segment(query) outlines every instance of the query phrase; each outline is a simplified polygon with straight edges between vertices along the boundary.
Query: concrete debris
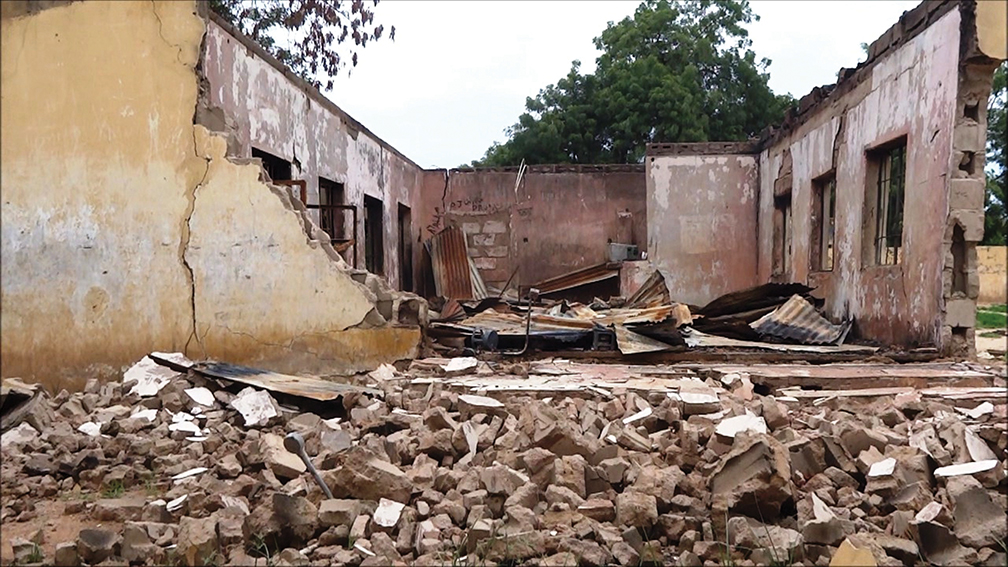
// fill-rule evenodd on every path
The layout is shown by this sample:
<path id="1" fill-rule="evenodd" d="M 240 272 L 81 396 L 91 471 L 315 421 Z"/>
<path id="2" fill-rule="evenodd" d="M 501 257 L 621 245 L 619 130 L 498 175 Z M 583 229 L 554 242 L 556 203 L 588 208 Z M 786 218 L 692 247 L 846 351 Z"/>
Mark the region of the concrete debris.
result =
<path id="1" fill-rule="evenodd" d="M 967 414 L 954 401 L 892 394 L 835 398 L 817 403 L 812 397 L 772 398 L 749 386 L 749 371 L 724 379 L 695 367 L 591 367 L 600 374 L 609 372 L 606 386 L 542 392 L 459 386 L 445 379 L 444 359 L 399 373 L 390 367 L 361 376 L 362 383 L 379 383 L 380 395 L 353 388 L 339 401 L 280 406 L 267 391 L 208 378 L 193 370 L 172 377 L 150 396 L 131 391 L 133 384 L 91 385 L 84 392 L 39 398 L 55 418 L 40 430 L 24 420 L 2 435 L 3 530 L 45 514 L 44 501 L 61 501 L 66 520 L 80 523 L 76 540 L 39 545 L 46 563 L 78 565 L 141 563 L 321 565 L 447 564 L 634 565 L 774 564 L 891 565 L 927 561 L 940 564 L 995 563 L 1004 557 L 1005 462 L 1008 439 L 1004 402 Z M 480 362 L 465 372 L 497 381 L 524 380 L 516 363 Z M 333 497 L 328 498 L 310 476 L 304 461 L 284 446 L 285 435 L 295 434 Z M 13 535 L 4 563 L 35 556 L 34 545 Z M 539 363 L 555 384 L 575 375 L 577 365 Z"/>

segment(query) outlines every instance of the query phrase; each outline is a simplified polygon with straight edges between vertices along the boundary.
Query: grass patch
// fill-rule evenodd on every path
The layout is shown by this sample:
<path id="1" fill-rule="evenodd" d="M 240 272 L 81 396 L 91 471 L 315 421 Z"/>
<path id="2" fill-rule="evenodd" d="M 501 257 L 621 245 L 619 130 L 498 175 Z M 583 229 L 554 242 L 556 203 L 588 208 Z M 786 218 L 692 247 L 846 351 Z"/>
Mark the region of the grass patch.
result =
<path id="1" fill-rule="evenodd" d="M 122 481 L 118 480 L 114 480 L 102 488 L 102 498 L 107 499 L 111 499 L 118 498 L 123 495 L 125 491 L 125 487 Z"/>
<path id="2" fill-rule="evenodd" d="M 977 328 L 984 329 L 1004 329 L 1008 324 L 1008 317 L 1006 314 L 994 311 L 982 310 L 977 310 Z"/>
<path id="3" fill-rule="evenodd" d="M 1004 333 L 997 331 L 986 331 L 988 332 L 983 332 L 979 334 L 980 337 L 987 338 L 1000 338 L 1005 336 Z"/>
<path id="4" fill-rule="evenodd" d="M 989 305 L 979 306 L 978 309 L 984 311 L 990 311 L 999 313 L 1008 314 L 1008 305 L 1004 304 L 993 304 Z"/>

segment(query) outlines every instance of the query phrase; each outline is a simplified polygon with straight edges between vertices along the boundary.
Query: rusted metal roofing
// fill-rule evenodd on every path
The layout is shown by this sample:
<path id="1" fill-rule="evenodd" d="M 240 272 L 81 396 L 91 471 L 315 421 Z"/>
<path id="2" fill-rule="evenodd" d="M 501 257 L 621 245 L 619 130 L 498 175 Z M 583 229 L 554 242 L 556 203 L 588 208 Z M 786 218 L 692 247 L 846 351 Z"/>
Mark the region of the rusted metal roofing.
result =
<path id="1" fill-rule="evenodd" d="M 629 297 L 626 303 L 625 307 L 630 308 L 636 308 L 653 307 L 662 305 L 666 305 L 671 303 L 670 295 L 666 285 L 664 276 L 656 269 L 655 271 L 642 286 Z"/>
<path id="2" fill-rule="evenodd" d="M 813 288 L 797 283 L 768 283 L 751 288 L 729 293 L 715 299 L 695 312 L 700 315 L 709 318 L 726 315 L 741 314 L 771 306 L 779 306 L 791 295 L 808 293 Z"/>
<path id="3" fill-rule="evenodd" d="M 810 303 L 799 295 L 795 294 L 781 306 L 750 324 L 751 327 L 761 335 L 796 342 L 802 344 L 841 344 L 850 328 L 851 322 L 834 325 L 820 315 Z"/>
<path id="4" fill-rule="evenodd" d="M 435 289 L 438 296 L 457 300 L 474 299 L 480 300 L 487 297 L 486 287 L 478 271 L 468 254 L 465 235 L 461 228 L 450 225 L 426 242 L 431 258 Z"/>
<path id="5" fill-rule="evenodd" d="M 578 287 L 619 276 L 619 263 L 603 263 L 601 264 L 578 270 L 556 277 L 544 280 L 531 286 L 539 290 L 540 294 L 545 295 Z"/>

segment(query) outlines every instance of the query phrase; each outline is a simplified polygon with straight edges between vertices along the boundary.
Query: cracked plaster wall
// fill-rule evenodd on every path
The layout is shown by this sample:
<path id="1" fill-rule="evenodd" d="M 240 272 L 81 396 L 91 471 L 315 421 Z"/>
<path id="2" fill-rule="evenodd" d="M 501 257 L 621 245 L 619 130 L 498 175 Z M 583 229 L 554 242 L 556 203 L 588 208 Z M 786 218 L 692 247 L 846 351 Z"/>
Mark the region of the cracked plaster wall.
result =
<path id="1" fill-rule="evenodd" d="M 411 209 L 414 278 L 416 282 L 419 257 L 421 168 L 367 130 L 257 46 L 212 15 L 207 26 L 202 70 L 207 82 L 206 103 L 208 113 L 216 117 L 215 129 L 228 131 L 230 155 L 248 157 L 255 147 L 292 162 L 292 176 L 307 183 L 307 204 L 319 204 L 319 176 L 345 185 L 345 204 L 357 206 L 357 268 L 365 269 L 363 200 L 365 195 L 382 201 L 384 262 L 381 275 L 392 288 L 401 289 L 400 278 L 398 208 L 400 204 Z M 344 254 L 349 263 L 353 261 L 352 249 Z M 318 223 L 317 212 L 311 211 L 313 218 Z"/>
<path id="2" fill-rule="evenodd" d="M 420 329 L 387 325 L 374 309 L 374 294 L 353 279 L 343 264 L 309 236 L 299 212 L 282 193 L 257 181 L 258 167 L 224 161 L 224 141 L 193 125 L 198 93 L 197 66 L 206 23 L 193 2 L 59 2 L 38 12 L 5 10 L 2 22 L 2 240 L 2 294 L 0 348 L 3 376 L 21 376 L 57 390 L 80 388 L 89 377 L 116 378 L 121 369 L 152 350 L 179 351 L 242 362 L 262 361 L 279 370 L 314 363 L 334 372 L 360 369 L 415 354 Z"/>
<path id="3" fill-rule="evenodd" d="M 793 218 L 792 257 L 784 280 L 810 283 L 825 300 L 825 313 L 836 320 L 854 316 L 857 335 L 886 344 L 943 346 L 947 341 L 948 330 L 943 332 L 946 304 L 943 294 L 943 276 L 950 237 L 945 235 L 950 206 L 950 178 L 955 177 L 953 148 L 958 110 L 957 93 L 961 71 L 962 9 L 951 9 L 913 38 L 879 56 L 862 81 L 820 109 L 788 135 L 761 152 L 759 271 L 760 282 L 772 278 L 774 186 L 785 150 L 791 153 L 793 164 L 791 191 Z M 905 135 L 907 143 L 906 191 L 901 252 L 903 257 L 898 265 L 867 265 L 861 248 L 873 244 L 864 240 L 863 229 L 866 188 L 869 183 L 867 151 Z M 835 265 L 831 272 L 810 271 L 810 252 L 813 180 L 833 170 L 836 175 Z M 974 211 L 967 240 L 978 240 L 982 234 L 982 202 Z"/>
<path id="4" fill-rule="evenodd" d="M 672 299 L 702 306 L 722 294 L 756 285 L 756 257 L 758 168 L 755 156 L 741 154 L 693 155 L 648 155 L 647 160 L 647 216 L 648 248 L 652 262 L 663 274 Z"/>

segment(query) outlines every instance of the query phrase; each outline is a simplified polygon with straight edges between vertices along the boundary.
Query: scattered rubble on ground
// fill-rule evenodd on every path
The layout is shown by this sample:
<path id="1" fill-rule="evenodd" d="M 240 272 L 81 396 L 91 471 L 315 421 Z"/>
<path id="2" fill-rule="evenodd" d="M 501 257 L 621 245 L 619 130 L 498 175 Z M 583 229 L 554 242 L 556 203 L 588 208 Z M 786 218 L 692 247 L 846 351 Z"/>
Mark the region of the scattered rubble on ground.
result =
<path id="1" fill-rule="evenodd" d="M 64 512 L 83 519 L 76 538 L 66 541 L 22 538 L 11 541 L 9 561 L 61 564 L 477 565 L 802 565 L 1005 564 L 1006 454 L 1008 447 L 1004 368 L 924 365 L 817 367 L 820 375 L 926 376 L 933 391 L 881 383 L 874 394 L 836 388 L 826 391 L 789 389 L 802 381 L 781 382 L 793 370 L 683 365 L 649 367 L 580 365 L 566 361 L 415 360 L 403 372 L 387 365 L 352 384 L 340 384 L 337 399 L 321 395 L 313 383 L 261 372 L 232 381 L 174 357 L 175 370 L 159 365 L 157 357 L 141 360 L 120 383 L 89 382 L 84 392 L 49 395 L 17 381 L 4 380 L 4 396 L 20 402 L 5 412 L 2 473 L 4 532 L 35 520 L 43 500 L 64 501 Z M 327 498 L 302 460 L 283 443 L 289 432 L 300 435 L 306 453 L 333 495 Z M 940 383 L 940 374 L 967 384 Z"/>

